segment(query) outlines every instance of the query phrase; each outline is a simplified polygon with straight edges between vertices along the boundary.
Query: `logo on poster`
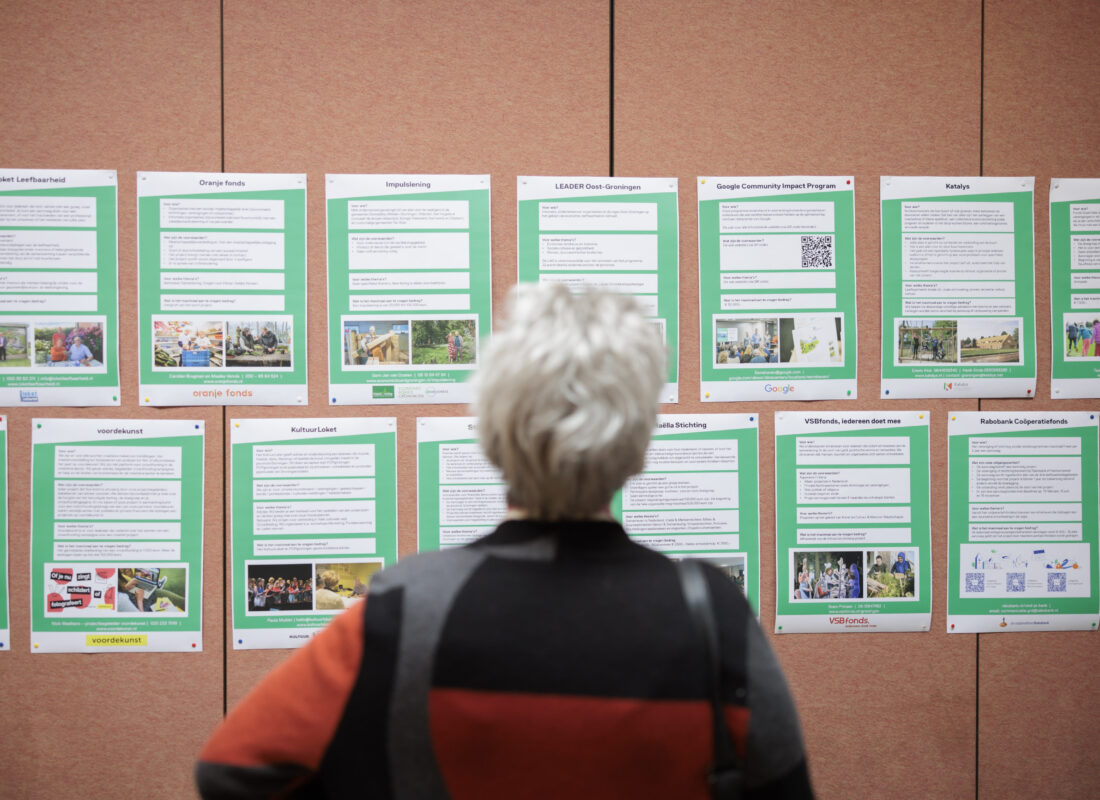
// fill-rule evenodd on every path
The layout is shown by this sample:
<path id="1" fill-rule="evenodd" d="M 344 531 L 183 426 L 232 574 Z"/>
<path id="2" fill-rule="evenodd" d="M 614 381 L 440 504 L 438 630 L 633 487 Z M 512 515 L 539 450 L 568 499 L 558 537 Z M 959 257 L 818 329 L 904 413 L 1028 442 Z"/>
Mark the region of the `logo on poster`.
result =
<path id="1" fill-rule="evenodd" d="M 763 390 L 767 393 L 779 393 L 783 394 L 794 393 L 795 389 L 795 385 L 789 384 L 781 385 L 766 383 Z"/>
<path id="2" fill-rule="evenodd" d="M 20 402 L 38 402 L 39 400 L 37 390 L 19 390 L 19 396 Z"/>

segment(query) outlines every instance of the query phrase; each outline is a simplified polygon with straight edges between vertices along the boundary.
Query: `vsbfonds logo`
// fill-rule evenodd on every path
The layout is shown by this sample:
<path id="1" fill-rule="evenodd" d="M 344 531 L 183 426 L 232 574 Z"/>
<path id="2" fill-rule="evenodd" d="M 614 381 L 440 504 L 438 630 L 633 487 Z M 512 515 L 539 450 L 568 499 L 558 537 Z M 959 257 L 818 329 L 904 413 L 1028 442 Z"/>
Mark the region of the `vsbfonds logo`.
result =
<path id="1" fill-rule="evenodd" d="M 35 403 L 39 401 L 37 390 L 19 390 L 19 396 L 20 402 L 26 402 Z"/>
<path id="2" fill-rule="evenodd" d="M 777 393 L 786 395 L 795 392 L 795 386 L 792 384 L 786 384 L 780 385 L 778 384 L 766 383 L 763 390 L 767 393 Z"/>

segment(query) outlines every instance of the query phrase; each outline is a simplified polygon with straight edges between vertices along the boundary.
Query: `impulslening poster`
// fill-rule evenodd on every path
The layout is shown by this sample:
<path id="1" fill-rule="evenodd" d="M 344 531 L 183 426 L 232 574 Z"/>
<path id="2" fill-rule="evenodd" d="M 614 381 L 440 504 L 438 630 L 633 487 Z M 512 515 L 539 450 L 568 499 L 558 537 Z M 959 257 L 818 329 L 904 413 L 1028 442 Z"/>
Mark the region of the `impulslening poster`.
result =
<path id="1" fill-rule="evenodd" d="M 659 399 L 667 403 L 678 402 L 679 329 L 678 182 L 675 178 L 546 177 L 522 176 L 517 178 L 518 278 L 520 282 L 559 282 L 575 292 L 594 289 L 634 295 L 644 307 L 649 318 L 659 327 L 668 347 L 667 384 Z"/>
<path id="2" fill-rule="evenodd" d="M 0 405 L 103 406 L 120 405 L 118 353 L 118 312 L 117 173 L 104 170 L 30 170 L 0 169 Z"/>
<path id="3" fill-rule="evenodd" d="M 31 652 L 194 652 L 202 650 L 202 588 L 204 423 L 190 420 L 38 419 L 32 420 L 31 541 Z"/>
<path id="4" fill-rule="evenodd" d="M 1097 412 L 1015 411 L 950 412 L 948 430 L 949 491 L 947 631 L 958 633 L 1014 631 L 1095 630 L 1100 619 L 1100 593 L 1098 589 L 1098 512 L 1097 468 L 1098 425 Z"/>
<path id="5" fill-rule="evenodd" d="M 698 183 L 701 362 L 701 400 L 708 401 L 851 399 L 856 397 L 857 353 L 854 192 L 852 176 L 817 177 L 789 176 L 781 177 L 700 177 Z"/>
<path id="6" fill-rule="evenodd" d="M 397 561 L 396 419 L 392 418 L 317 418 L 271 419 L 237 419 L 231 422 L 231 537 L 233 649 L 292 648 L 303 645 L 338 612 L 365 598 L 372 575 Z"/>
<path id="7" fill-rule="evenodd" d="M 1032 397 L 1035 391 L 1036 361 L 1034 261 L 1033 178 L 947 177 L 881 177 L 882 319 L 882 361 L 881 398 L 999 397 Z"/>
<path id="8" fill-rule="evenodd" d="M 491 248 L 490 179 L 488 175 L 326 175 L 328 269 L 329 401 L 331 405 L 394 403 L 468 403 L 472 398 L 469 383 L 491 330 Z"/>
<path id="9" fill-rule="evenodd" d="M 139 371 L 140 399 L 143 405 L 299 405 L 308 402 L 306 359 L 306 175 L 294 174 L 165 173 L 138 172 Z"/>
<path id="10" fill-rule="evenodd" d="M 925 411 L 778 412 L 775 417 L 777 633 L 889 631 L 925 631 L 929 629 L 932 603 L 932 578 L 930 513 L 929 412 Z"/>

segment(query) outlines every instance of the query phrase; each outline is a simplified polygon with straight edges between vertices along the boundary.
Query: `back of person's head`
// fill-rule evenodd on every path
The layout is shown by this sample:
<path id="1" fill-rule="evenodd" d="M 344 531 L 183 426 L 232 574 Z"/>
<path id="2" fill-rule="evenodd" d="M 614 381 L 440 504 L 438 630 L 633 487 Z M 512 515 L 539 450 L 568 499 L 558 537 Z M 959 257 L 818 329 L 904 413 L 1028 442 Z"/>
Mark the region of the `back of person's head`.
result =
<path id="1" fill-rule="evenodd" d="M 628 478 L 642 470 L 646 449 L 655 425 L 659 394 L 664 382 L 665 348 L 656 324 L 646 319 L 642 308 L 633 297 L 601 292 L 574 295 L 558 284 L 524 284 L 513 291 L 509 324 L 493 334 L 477 377 L 476 393 L 479 439 L 488 459 L 500 469 L 507 484 L 509 504 L 540 520 L 582 519 L 599 513 Z"/>
<path id="2" fill-rule="evenodd" d="M 319 576 L 324 588 L 331 590 L 336 588 L 339 584 L 339 580 L 335 571 L 331 570 L 325 570 Z"/>

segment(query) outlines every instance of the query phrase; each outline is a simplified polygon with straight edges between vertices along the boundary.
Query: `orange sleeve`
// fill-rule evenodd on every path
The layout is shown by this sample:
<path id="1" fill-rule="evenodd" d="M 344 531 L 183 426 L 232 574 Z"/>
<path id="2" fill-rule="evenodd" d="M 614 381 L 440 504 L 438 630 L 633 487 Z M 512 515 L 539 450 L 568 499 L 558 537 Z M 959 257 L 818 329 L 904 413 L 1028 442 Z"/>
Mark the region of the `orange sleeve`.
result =
<path id="1" fill-rule="evenodd" d="M 347 701 L 360 669 L 363 648 L 364 600 L 338 615 L 307 644 L 269 674 L 232 710 L 215 730 L 200 752 L 199 762 L 239 767 L 256 767 L 275 764 L 300 766 L 311 772 L 317 769 L 341 719 Z"/>

